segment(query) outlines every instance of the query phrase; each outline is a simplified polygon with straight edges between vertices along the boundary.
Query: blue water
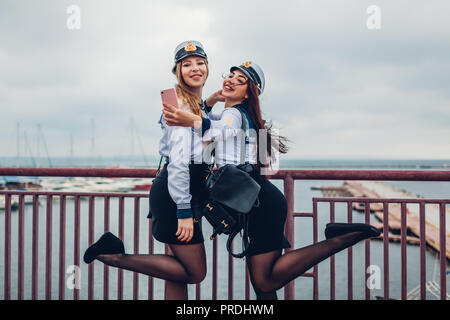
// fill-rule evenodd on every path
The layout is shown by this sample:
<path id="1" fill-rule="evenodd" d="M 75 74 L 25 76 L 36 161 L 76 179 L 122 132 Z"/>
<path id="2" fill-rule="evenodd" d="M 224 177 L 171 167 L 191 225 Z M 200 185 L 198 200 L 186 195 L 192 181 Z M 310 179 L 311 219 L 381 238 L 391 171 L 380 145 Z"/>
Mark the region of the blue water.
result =
<path id="1" fill-rule="evenodd" d="M 450 159 L 433 160 L 385 159 L 302 159 L 286 159 L 282 157 L 280 160 L 280 168 L 303 169 L 311 168 L 324 169 L 328 168 L 337 169 L 419 169 L 450 170 Z M 91 158 L 87 157 L 77 158 L 70 158 L 66 157 L 46 159 L 48 158 L 40 158 L 32 159 L 28 158 L 0 157 L 0 167 L 13 167 L 17 166 L 26 167 L 32 167 L 33 163 L 40 167 L 87 167 L 85 168 L 114 166 L 143 168 L 144 167 L 157 167 L 159 160 L 159 156 L 118 156 L 114 157 L 99 157 Z"/>
<path id="2" fill-rule="evenodd" d="M 374 160 L 361 160 L 357 161 L 343 160 L 334 161 L 322 160 L 306 160 L 298 161 L 290 160 L 281 163 L 282 168 L 305 169 L 309 168 L 364 169 L 422 169 L 447 170 L 446 165 L 450 160 Z M 396 187 L 426 197 L 450 199 L 450 182 L 386 182 Z M 312 212 L 312 197 L 321 197 L 321 191 L 311 190 L 311 186 L 324 185 L 340 185 L 343 181 L 295 181 L 295 212 Z M 365 299 L 365 281 L 364 242 L 353 245 L 353 299 Z M 52 299 L 58 299 L 59 247 L 59 202 L 57 198 L 53 201 L 52 230 L 53 236 L 52 247 Z M 39 209 L 39 299 L 45 299 L 45 265 L 46 205 L 45 198 L 41 198 Z M 32 206 L 27 205 L 25 209 L 25 299 L 31 299 Z M 400 298 L 401 294 L 400 243 L 389 243 L 390 298 Z M 218 299 L 227 299 L 228 267 L 228 256 L 225 249 L 225 237 L 219 237 L 218 248 Z M 419 285 L 420 265 L 418 246 L 407 245 L 407 292 Z M 347 299 L 347 250 L 336 254 L 336 299 Z M 66 205 L 66 268 L 73 263 L 74 223 L 74 202 L 68 198 Z M 295 237 L 294 248 L 300 248 L 312 244 L 312 218 L 295 218 Z M 212 299 L 212 243 L 209 239 L 211 227 L 204 221 L 203 225 L 208 261 L 208 275 L 201 285 L 202 299 Z M 12 299 L 17 299 L 17 238 L 18 222 L 17 211 L 13 211 L 11 231 L 12 250 L 11 295 Z M 125 232 L 124 241 L 127 253 L 133 251 L 134 204 L 132 199 L 125 199 Z M 370 241 L 370 262 L 381 270 L 380 288 L 371 290 L 371 295 L 383 295 L 383 244 L 379 241 Z M 245 298 L 245 266 L 243 260 L 234 259 L 234 299 L 241 299 Z M 148 199 L 142 199 L 139 204 L 140 210 L 140 237 L 139 252 L 148 253 L 148 221 L 145 217 L 148 210 Z M 319 299 L 330 299 L 330 259 L 319 263 Z M 103 159 L 97 163 L 96 167 L 106 167 L 110 165 L 117 165 L 133 167 L 155 167 L 159 159 L 155 158 L 148 163 L 138 159 L 129 162 L 125 159 Z M 88 245 L 88 202 L 82 199 L 81 209 L 80 262 L 84 251 Z M 295 299 L 312 299 L 313 279 L 300 277 L 295 280 Z M 439 268 L 437 254 L 427 249 L 426 256 L 426 279 L 439 282 Z M 0 211 L 0 299 L 4 299 L 4 211 Z M 103 233 L 104 202 L 98 198 L 95 202 L 95 240 Z M 103 266 L 100 262 L 94 261 L 95 283 L 94 294 L 96 299 L 103 299 Z M 320 204 L 318 221 L 319 241 L 324 239 L 323 230 L 329 219 L 329 204 Z M 110 215 L 110 231 L 118 234 L 118 200 L 112 197 Z M 81 275 L 80 299 L 87 299 L 88 267 L 82 262 L 80 267 Z M 124 299 L 132 299 L 133 277 L 131 272 L 124 270 Z M 117 299 L 117 269 L 110 268 L 110 299 Z M 336 204 L 335 218 L 337 222 L 346 222 L 347 216 L 346 204 Z M 147 299 L 147 276 L 139 275 L 139 299 Z M 163 299 L 164 281 L 154 278 L 154 299 Z M 68 166 L 70 159 L 52 160 L 53 165 L 61 167 Z M 14 159 L 0 158 L 0 166 L 14 166 Z M 353 215 L 353 222 L 364 222 L 364 215 L 355 211 Z M 87 158 L 75 161 L 79 167 L 91 167 Z M 164 245 L 155 241 L 154 253 L 164 253 Z M 189 285 L 189 299 L 195 298 L 195 286 Z M 66 299 L 72 299 L 74 292 L 66 287 Z M 282 191 L 283 187 L 282 181 L 273 181 Z M 284 296 L 284 291 L 279 289 L 278 295 L 281 300 Z M 428 294 L 428 299 L 434 299 L 433 295 Z M 251 290 L 251 299 L 256 297 Z M 447 291 L 449 291 L 449 283 L 447 279 Z M 371 215 L 371 221 L 377 220 Z"/>

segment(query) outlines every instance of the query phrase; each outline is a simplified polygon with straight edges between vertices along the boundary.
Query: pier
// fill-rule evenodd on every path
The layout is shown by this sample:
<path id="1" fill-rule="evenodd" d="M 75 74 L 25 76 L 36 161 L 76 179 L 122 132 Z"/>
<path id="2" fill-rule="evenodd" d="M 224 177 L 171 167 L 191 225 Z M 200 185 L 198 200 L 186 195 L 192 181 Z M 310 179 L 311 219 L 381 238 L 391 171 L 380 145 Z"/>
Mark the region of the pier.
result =
<path id="1" fill-rule="evenodd" d="M 426 203 L 419 196 L 403 190 L 399 190 L 387 184 L 377 181 L 344 181 L 343 186 L 330 186 L 312 187 L 316 190 L 321 190 L 325 197 L 331 197 L 381 198 L 401 198 L 414 200 L 418 201 L 416 206 L 405 207 L 406 216 L 407 234 L 406 240 L 408 244 L 419 245 L 421 232 L 420 217 L 420 206 L 425 206 Z M 440 252 L 440 247 L 439 216 L 441 209 L 439 204 L 430 204 L 427 204 L 427 214 L 425 221 L 424 231 L 426 244 L 435 251 Z M 389 230 L 388 237 L 389 241 L 396 242 L 401 242 L 401 236 L 402 206 L 398 203 L 390 203 L 388 210 L 388 224 Z M 376 223 L 372 223 L 377 229 L 383 230 L 384 224 L 383 203 L 373 202 L 369 204 L 369 209 L 380 222 Z M 448 261 L 450 261 L 450 234 L 447 226 L 446 231 L 446 250 L 445 255 Z M 364 202 L 353 202 L 353 208 L 357 211 L 363 212 L 366 210 Z M 444 207 L 446 217 L 450 217 L 450 210 Z M 376 239 L 383 239 L 384 235 L 383 233 Z"/>

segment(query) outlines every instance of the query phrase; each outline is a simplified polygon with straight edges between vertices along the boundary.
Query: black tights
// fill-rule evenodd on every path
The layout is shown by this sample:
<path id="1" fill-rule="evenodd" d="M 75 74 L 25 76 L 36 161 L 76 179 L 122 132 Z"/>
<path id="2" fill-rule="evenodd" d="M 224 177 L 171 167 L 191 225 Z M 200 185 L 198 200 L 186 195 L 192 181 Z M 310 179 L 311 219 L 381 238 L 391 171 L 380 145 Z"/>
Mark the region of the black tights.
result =
<path id="1" fill-rule="evenodd" d="M 257 299 L 277 299 L 276 291 L 314 266 L 325 259 L 349 247 L 366 238 L 365 234 L 361 232 L 352 232 L 305 247 L 290 251 L 282 255 L 280 250 L 270 252 L 249 257 L 247 263 L 252 285 L 256 293 Z M 168 254 L 115 254 L 99 255 L 97 259 L 108 265 L 144 274 L 166 280 L 165 299 L 187 299 L 187 284 L 199 283 L 206 277 L 206 256 L 203 243 L 188 245 L 169 245 L 171 250 Z"/>
<path id="2" fill-rule="evenodd" d="M 347 248 L 366 238 L 365 234 L 361 232 L 353 232 L 323 241 L 306 247 L 293 250 L 281 255 L 281 250 L 274 251 L 249 257 L 247 264 L 250 274 L 250 279 L 258 300 L 270 299 L 272 300 L 277 299 L 276 291 L 311 268 L 318 263 L 342 250 Z"/>
<path id="3" fill-rule="evenodd" d="M 171 251 L 169 254 L 108 254 L 96 256 L 98 260 L 108 265 L 144 274 L 166 280 L 165 298 L 169 300 L 172 299 L 187 299 L 187 284 L 199 283 L 206 277 L 206 256 L 203 243 L 198 244 L 186 245 L 179 245 L 169 244 Z"/>

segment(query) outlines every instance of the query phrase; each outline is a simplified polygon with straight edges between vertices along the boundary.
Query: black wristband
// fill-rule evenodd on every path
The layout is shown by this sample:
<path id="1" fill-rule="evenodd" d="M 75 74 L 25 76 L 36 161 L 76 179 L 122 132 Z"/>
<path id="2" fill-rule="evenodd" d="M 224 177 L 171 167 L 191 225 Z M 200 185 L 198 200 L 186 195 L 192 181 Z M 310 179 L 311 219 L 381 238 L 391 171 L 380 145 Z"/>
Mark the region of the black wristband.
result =
<path id="1" fill-rule="evenodd" d="M 203 118 L 202 116 L 202 137 L 206 131 L 210 128 L 211 124 L 211 123 L 210 119 L 206 118 Z"/>
<path id="2" fill-rule="evenodd" d="M 207 113 L 209 113 L 212 109 L 214 107 L 210 107 L 206 104 L 206 100 L 205 99 L 203 103 L 204 105 L 206 114 Z"/>

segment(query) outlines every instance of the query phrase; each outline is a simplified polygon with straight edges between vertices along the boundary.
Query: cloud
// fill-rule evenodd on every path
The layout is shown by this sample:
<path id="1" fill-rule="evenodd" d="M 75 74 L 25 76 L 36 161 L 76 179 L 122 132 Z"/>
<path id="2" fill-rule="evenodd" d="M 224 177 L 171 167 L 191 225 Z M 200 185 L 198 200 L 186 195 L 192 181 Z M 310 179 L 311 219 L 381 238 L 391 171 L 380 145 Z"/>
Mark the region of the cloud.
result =
<path id="1" fill-rule="evenodd" d="M 187 39 L 198 39 L 205 45 L 210 61 L 210 76 L 204 90 L 204 97 L 221 86 L 221 74 L 234 64 L 250 59 L 259 63 L 265 71 L 267 83 L 265 94 L 261 97 L 264 116 L 274 121 L 284 135 L 293 140 L 289 157 L 399 157 L 450 158 L 449 126 L 450 112 L 450 25 L 446 14 L 450 9 L 450 4 L 444 0 L 426 4 L 420 1 L 378 1 L 381 11 L 381 30 L 368 30 L 366 25 L 368 1 L 285 1 L 281 2 L 239 1 L 216 2 L 206 1 L 187 2 L 183 1 L 85 1 L 1 1 L 0 8 L 0 147 L 4 156 L 15 156 L 16 123 L 31 136 L 39 122 L 45 132 L 50 156 L 69 156 L 70 136 L 74 136 L 76 156 L 88 156 L 91 151 L 92 119 L 95 123 L 96 153 L 103 155 L 128 155 L 130 148 L 130 122 L 133 118 L 149 155 L 157 155 L 160 129 L 156 123 L 161 110 L 159 90 L 174 85 L 175 79 L 171 72 L 174 46 Z M 67 6 L 77 4 L 81 9 L 81 30 L 69 31 L 66 26 Z"/>

